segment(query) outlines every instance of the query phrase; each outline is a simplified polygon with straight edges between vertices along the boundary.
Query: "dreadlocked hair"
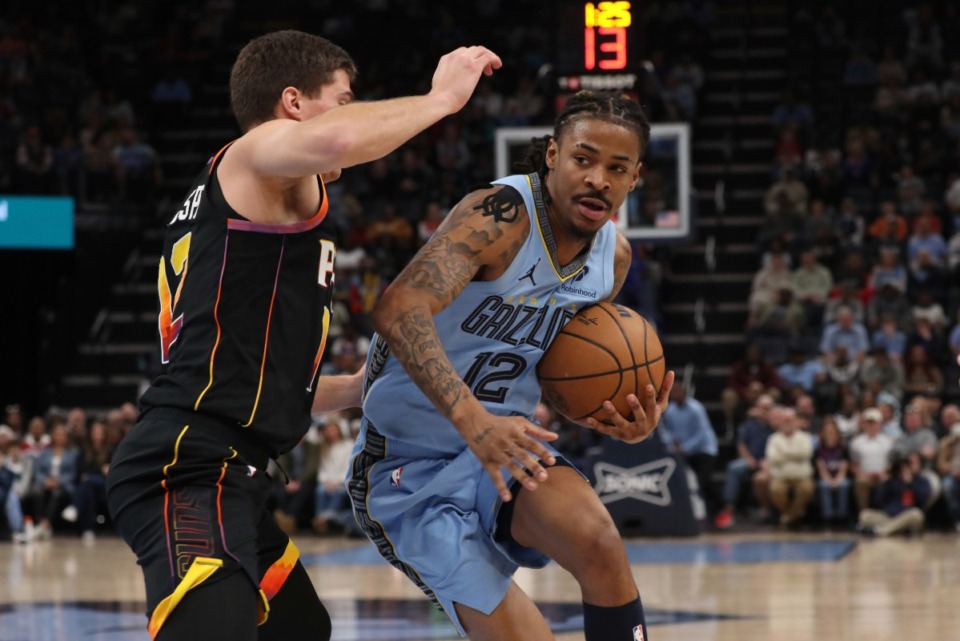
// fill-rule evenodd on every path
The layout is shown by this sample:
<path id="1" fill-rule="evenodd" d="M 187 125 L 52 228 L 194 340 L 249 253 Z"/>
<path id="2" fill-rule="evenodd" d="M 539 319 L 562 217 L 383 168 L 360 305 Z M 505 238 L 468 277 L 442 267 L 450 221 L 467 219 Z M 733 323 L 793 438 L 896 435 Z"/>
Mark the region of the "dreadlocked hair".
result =
<path id="1" fill-rule="evenodd" d="M 576 122 L 583 119 L 601 119 L 633 130 L 640 140 L 642 149 L 646 147 L 650 136 L 650 125 L 640 104 L 624 95 L 613 92 L 592 91 L 584 90 L 569 98 L 563 110 L 554 121 L 554 134 L 532 138 L 524 159 L 514 164 L 515 170 L 526 173 L 538 173 L 542 180 L 546 176 L 547 168 L 545 160 L 547 147 L 551 139 L 558 139 Z"/>

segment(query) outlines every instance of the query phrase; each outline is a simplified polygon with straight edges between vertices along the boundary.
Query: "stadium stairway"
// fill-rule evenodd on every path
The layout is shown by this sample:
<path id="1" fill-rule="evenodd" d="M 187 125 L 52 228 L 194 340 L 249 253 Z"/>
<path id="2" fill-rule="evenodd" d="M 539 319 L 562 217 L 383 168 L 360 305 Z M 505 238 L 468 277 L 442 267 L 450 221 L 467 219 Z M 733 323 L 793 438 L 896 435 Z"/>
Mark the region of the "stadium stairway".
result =
<path id="1" fill-rule="evenodd" d="M 153 374 L 160 365 L 157 344 L 157 273 L 163 239 L 164 226 L 209 158 L 224 144 L 239 135 L 230 108 L 225 80 L 229 75 L 231 62 L 254 27 L 240 24 L 230 33 L 229 44 L 218 49 L 214 60 L 194 87 L 194 102 L 183 118 L 155 134 L 151 140 L 161 160 L 165 179 L 154 217 L 142 225 L 138 241 L 133 243 L 120 274 L 85 337 L 77 346 L 74 358 L 63 366 L 63 374 L 51 397 L 53 404 L 61 407 L 82 406 L 96 413 L 137 399 L 139 386 Z"/>
<path id="2" fill-rule="evenodd" d="M 743 357 L 747 304 L 752 278 L 758 268 L 761 250 L 756 241 L 763 219 L 763 197 L 771 179 L 775 141 L 770 118 L 786 83 L 787 17 L 782 7 L 774 3 L 744 9 L 737 6 L 719 9 L 719 23 L 703 62 L 705 78 L 692 137 L 692 182 L 697 194 L 694 241 L 671 249 L 662 289 L 660 332 L 670 367 L 687 378 L 699 400 L 705 404 L 726 455 L 733 452 L 734 431 L 722 418 L 719 399 L 733 362 Z"/>

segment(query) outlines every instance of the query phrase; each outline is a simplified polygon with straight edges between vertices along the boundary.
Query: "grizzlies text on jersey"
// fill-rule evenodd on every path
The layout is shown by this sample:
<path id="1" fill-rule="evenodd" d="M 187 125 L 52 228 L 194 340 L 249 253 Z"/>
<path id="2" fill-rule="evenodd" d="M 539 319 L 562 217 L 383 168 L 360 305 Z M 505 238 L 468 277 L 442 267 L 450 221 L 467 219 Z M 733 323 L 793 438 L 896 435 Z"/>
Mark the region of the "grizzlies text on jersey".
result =
<path id="1" fill-rule="evenodd" d="M 160 309 L 158 323 L 162 369 L 140 401 L 143 412 L 162 407 L 181 409 L 223 420 L 262 444 L 271 456 L 292 448 L 309 427 L 311 408 L 328 330 L 336 248 L 325 220 L 328 206 L 325 190 L 319 177 L 321 200 L 315 216 L 291 225 L 258 224 L 242 218 L 226 202 L 217 177 L 217 167 L 229 144 L 208 163 L 181 207 L 168 222 L 158 275 Z"/>
<path id="2" fill-rule="evenodd" d="M 549 225 L 537 174 L 509 176 L 494 182 L 516 191 L 531 219 L 531 230 L 518 253 L 504 273 L 493 281 L 471 281 L 449 306 L 433 316 L 443 347 L 456 371 L 487 410 L 495 415 L 532 417 L 541 394 L 535 366 L 558 332 L 582 308 L 610 297 L 614 284 L 614 257 L 617 241 L 615 225 L 610 221 L 597 232 L 588 251 L 566 266 L 556 265 L 556 243 Z M 377 335 L 371 346 L 367 361 L 364 417 L 387 442 L 387 450 L 399 454 L 398 446 L 407 456 L 449 456 L 458 454 L 468 447 L 456 429 L 435 407 L 410 378 L 400 363 L 390 355 L 386 341 Z M 402 415 L 396 412 L 402 403 Z"/>

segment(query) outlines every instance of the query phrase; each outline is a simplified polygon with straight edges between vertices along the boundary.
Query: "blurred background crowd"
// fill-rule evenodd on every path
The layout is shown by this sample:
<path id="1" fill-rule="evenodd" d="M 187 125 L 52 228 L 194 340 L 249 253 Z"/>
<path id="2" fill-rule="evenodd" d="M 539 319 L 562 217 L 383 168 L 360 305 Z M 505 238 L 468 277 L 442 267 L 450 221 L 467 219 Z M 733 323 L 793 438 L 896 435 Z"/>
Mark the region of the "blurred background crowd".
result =
<path id="1" fill-rule="evenodd" d="M 245 40 L 272 28 L 295 27 L 323 35 L 348 49 L 359 65 L 357 94 L 363 100 L 427 91 L 436 58 L 463 43 L 483 43 L 504 57 L 504 70 L 481 84 L 470 104 L 386 158 L 351 170 L 329 187 L 330 215 L 342 234 L 337 257 L 336 300 L 326 373 L 352 372 L 361 366 L 371 337 L 369 316 L 382 292 L 470 186 L 491 181 L 496 127 L 551 124 L 555 114 L 551 5 L 537 0 L 391 3 L 384 0 L 275 2 L 266 7 L 242 0 L 85 2 L 53 7 L 14 1 L 0 20 L 0 194 L 71 195 L 77 206 L 77 249 L 68 256 L 8 252 L 2 258 L 9 283 L 1 401 L 7 405 L 0 437 L 0 535 L 26 542 L 60 529 L 92 539 L 110 527 L 103 505 L 103 481 L 112 450 L 136 420 L 136 392 L 123 399 L 102 398 L 92 386 L 71 397 L 57 384 L 92 340 L 135 331 L 122 323 L 152 318 L 155 295 L 125 285 L 132 273 L 154 270 L 162 223 L 208 157 L 238 133 L 229 113 L 226 89 L 230 63 Z M 738 239 L 757 248 L 736 344 L 742 358 L 725 362 L 723 389 L 698 391 L 696 370 L 677 387 L 658 436 L 695 469 L 713 528 L 779 523 L 785 527 L 857 527 L 867 535 L 960 525 L 960 370 L 960 15 L 952 2 L 886 2 L 873 20 L 857 20 L 868 3 L 787 2 L 783 12 L 789 26 L 787 80 L 763 116 L 762 190 L 737 213 L 757 217 Z M 692 126 L 694 177 L 698 175 L 697 139 L 710 117 L 711 48 L 719 2 L 642 2 L 643 47 L 649 70 L 640 97 L 652 122 L 687 122 Z M 324 534 L 355 534 L 342 483 L 359 415 L 345 412 L 321 416 L 299 446 L 281 459 L 274 509 L 281 527 Z M 662 338 L 672 332 L 660 309 L 670 294 L 672 246 L 634 240 L 634 260 L 621 300 L 657 323 Z M 583 465 L 601 441 L 594 432 L 569 424 L 544 404 L 536 418 L 561 433 L 560 450 Z M 102 367 L 142 388 L 159 363 L 141 353 L 101 349 Z M 113 295 L 110 314 L 97 313 Z"/>

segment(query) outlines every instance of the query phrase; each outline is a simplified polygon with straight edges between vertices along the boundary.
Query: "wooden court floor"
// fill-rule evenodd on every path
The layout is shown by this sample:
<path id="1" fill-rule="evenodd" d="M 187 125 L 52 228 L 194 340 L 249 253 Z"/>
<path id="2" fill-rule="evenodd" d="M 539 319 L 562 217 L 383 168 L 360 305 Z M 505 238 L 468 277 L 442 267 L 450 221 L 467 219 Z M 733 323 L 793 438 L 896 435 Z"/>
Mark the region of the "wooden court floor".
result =
<path id="1" fill-rule="evenodd" d="M 930 533 L 914 539 L 860 539 L 847 533 L 791 535 L 773 532 L 744 535 L 706 535 L 692 539 L 628 539 L 635 576 L 641 588 L 653 641 L 849 641 L 960 640 L 960 534 Z M 0 641 L 146 641 L 142 578 L 130 552 L 117 537 L 101 536 L 90 546 L 71 536 L 22 546 L 0 542 Z M 451 627 L 406 578 L 380 560 L 365 541 L 319 538 L 306 534 L 295 538 L 311 575 L 334 618 L 334 641 L 456 639 Z M 521 570 L 516 581 L 542 606 L 561 641 L 581 640 L 577 586 L 563 570 L 553 564 L 539 571 Z"/>

